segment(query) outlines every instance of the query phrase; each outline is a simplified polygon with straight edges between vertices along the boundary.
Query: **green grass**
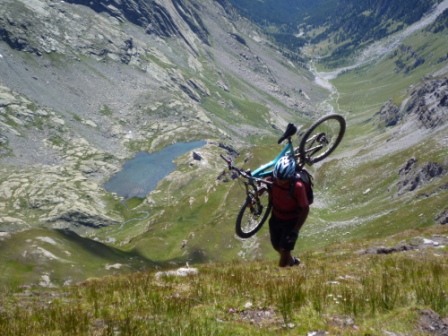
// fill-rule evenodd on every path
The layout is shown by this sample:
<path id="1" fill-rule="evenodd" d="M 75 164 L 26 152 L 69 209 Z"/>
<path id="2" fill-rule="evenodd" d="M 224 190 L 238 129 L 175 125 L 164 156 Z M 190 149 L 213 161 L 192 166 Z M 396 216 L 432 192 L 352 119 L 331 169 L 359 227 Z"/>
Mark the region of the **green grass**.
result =
<path id="1" fill-rule="evenodd" d="M 400 179 L 399 170 L 412 157 L 416 157 L 418 167 L 426 162 L 437 162 L 443 165 L 446 155 L 446 149 L 438 145 L 439 134 L 435 134 L 433 138 L 425 141 L 416 146 L 376 157 L 370 154 L 370 147 L 365 147 L 363 154 L 370 159 L 361 159 L 359 155 L 325 163 L 316 170 L 315 179 L 315 190 L 317 203 L 313 205 L 309 220 L 302 231 L 307 247 L 320 246 L 340 240 L 347 240 L 364 237 L 383 237 L 400 232 L 407 229 L 433 225 L 435 216 L 446 207 L 443 200 L 446 199 L 447 192 L 438 189 L 448 182 L 448 176 L 436 177 L 426 185 L 414 191 L 397 196 L 397 184 Z"/>
<path id="2" fill-rule="evenodd" d="M 92 276 L 103 276 L 114 273 L 115 269 L 108 270 L 105 265 L 123 264 L 119 272 L 134 272 L 144 265 L 151 267 L 156 264 L 150 260 L 142 258 L 134 253 L 127 252 L 81 236 L 69 230 L 52 230 L 39 228 L 26 230 L 13 234 L 9 237 L 2 239 L 0 246 L 1 255 L 0 278 L 0 286 L 36 286 L 43 281 L 42 276 L 47 275 L 52 285 L 61 286 L 65 283 L 77 282 Z"/>
<path id="3" fill-rule="evenodd" d="M 148 271 L 125 275 L 95 279 L 53 290 L 39 290 L 35 288 L 4 288 L 0 311 L 0 334 L 5 335 L 106 335 L 119 333 L 125 335 L 304 335 L 313 331 L 325 331 L 333 335 L 380 335 L 387 331 L 404 334 L 421 335 L 417 328 L 420 311 L 430 309 L 443 316 L 447 314 L 448 266 L 440 261 L 447 257 L 447 247 L 435 250 L 430 249 L 385 255 L 364 255 L 353 253 L 360 249 L 381 244 L 392 244 L 417 235 L 414 231 L 379 241 L 361 241 L 327 247 L 323 250 L 313 250 L 301 256 L 303 265 L 290 269 L 279 269 L 274 262 L 233 262 L 196 265 L 199 274 L 185 277 L 155 276 L 156 271 Z M 446 226 L 418 232 L 422 236 L 448 234 Z"/>
<path id="4" fill-rule="evenodd" d="M 105 105 L 104 105 L 102 106 L 101 106 L 100 110 L 100 114 L 104 115 L 102 116 L 112 117 L 113 113 L 113 112 L 109 106 Z"/>
<path id="5" fill-rule="evenodd" d="M 426 32 L 421 32 L 403 41 L 402 45 L 409 46 L 413 48 L 418 56 L 426 59 L 424 63 L 407 74 L 401 72 L 397 73 L 394 71 L 396 67 L 395 62 L 401 55 L 388 54 L 381 62 L 369 65 L 353 70 L 341 75 L 333 81 L 340 95 L 338 102 L 339 106 L 342 111 L 350 111 L 358 117 L 361 115 L 372 115 L 372 112 L 378 112 L 383 104 L 390 98 L 397 106 L 406 98 L 409 93 L 409 88 L 419 82 L 424 77 L 443 67 L 445 63 L 437 63 L 438 58 L 446 56 L 447 41 L 438 34 L 434 34 Z"/>

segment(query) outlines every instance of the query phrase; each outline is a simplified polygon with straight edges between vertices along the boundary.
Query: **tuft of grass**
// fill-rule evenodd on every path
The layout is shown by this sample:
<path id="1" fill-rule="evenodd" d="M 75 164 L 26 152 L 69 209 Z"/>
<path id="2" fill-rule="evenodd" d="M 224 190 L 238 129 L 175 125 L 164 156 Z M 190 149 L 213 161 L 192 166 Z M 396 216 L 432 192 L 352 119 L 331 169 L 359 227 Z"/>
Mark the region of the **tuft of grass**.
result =
<path id="1" fill-rule="evenodd" d="M 100 109 L 100 114 L 102 114 L 104 116 L 111 117 L 113 114 L 113 112 L 111 108 L 107 105 L 102 105 Z"/>

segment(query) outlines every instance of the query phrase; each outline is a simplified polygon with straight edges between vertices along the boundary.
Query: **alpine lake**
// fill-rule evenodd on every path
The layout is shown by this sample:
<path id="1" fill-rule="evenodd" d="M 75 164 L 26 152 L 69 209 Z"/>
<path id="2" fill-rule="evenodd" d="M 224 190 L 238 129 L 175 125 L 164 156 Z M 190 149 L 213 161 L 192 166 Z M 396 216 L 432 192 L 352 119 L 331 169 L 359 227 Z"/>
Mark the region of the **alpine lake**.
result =
<path id="1" fill-rule="evenodd" d="M 134 158 L 127 161 L 123 164 L 121 171 L 117 173 L 103 185 L 107 191 L 115 193 L 126 200 L 133 198 L 145 198 L 156 186 L 163 178 L 175 170 L 176 166 L 173 162 L 173 160 L 187 152 L 201 147 L 205 145 L 207 141 L 196 141 L 192 142 L 181 142 L 168 146 L 157 152 L 151 154 L 144 152 L 137 153 Z"/>

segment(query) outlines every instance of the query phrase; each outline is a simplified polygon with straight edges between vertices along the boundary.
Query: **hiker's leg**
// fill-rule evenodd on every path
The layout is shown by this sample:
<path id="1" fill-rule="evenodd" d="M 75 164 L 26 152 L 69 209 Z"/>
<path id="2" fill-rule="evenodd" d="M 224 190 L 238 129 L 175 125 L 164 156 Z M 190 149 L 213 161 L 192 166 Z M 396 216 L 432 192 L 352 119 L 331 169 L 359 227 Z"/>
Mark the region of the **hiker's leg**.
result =
<path id="1" fill-rule="evenodd" d="M 278 252 L 280 257 L 279 262 L 279 267 L 283 267 L 290 266 L 293 262 L 293 258 L 290 251 L 294 249 L 295 242 L 291 244 L 289 241 L 290 232 L 292 231 L 296 223 L 295 219 L 287 221 L 281 220 L 275 217 L 275 215 L 271 215 L 269 223 L 269 227 L 270 233 L 271 243 L 274 249 Z"/>
<path id="2" fill-rule="evenodd" d="M 293 261 L 293 257 L 291 255 L 291 251 L 283 249 L 279 249 L 278 251 L 280 254 L 279 267 L 286 267 L 291 265 Z"/>
<path id="3" fill-rule="evenodd" d="M 281 248 L 280 255 L 281 255 L 280 262 L 280 266 L 283 267 L 290 266 L 294 264 L 294 259 L 291 254 L 291 251 L 294 250 L 296 241 L 297 239 L 297 235 L 295 231 L 296 220 L 285 221 L 283 228 L 282 237 L 280 247 Z"/>

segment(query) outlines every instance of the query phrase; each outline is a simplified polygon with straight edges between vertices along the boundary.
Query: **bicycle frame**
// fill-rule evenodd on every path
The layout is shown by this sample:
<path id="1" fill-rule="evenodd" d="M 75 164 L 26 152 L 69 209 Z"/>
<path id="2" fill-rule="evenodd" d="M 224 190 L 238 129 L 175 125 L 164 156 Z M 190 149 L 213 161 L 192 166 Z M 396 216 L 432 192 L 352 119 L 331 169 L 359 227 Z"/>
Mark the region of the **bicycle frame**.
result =
<path id="1" fill-rule="evenodd" d="M 288 155 L 294 155 L 294 150 L 291 138 L 289 136 L 288 141 L 288 142 L 280 153 L 271 161 L 261 166 L 255 170 L 251 173 L 252 176 L 258 178 L 264 178 L 271 175 L 274 167 L 275 165 L 283 156 Z"/>

